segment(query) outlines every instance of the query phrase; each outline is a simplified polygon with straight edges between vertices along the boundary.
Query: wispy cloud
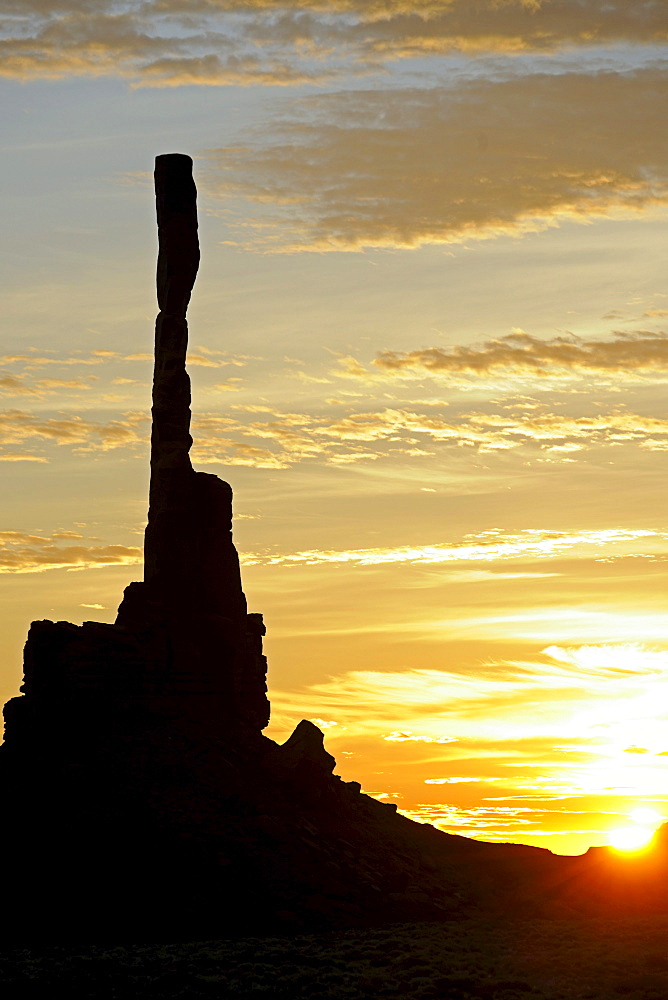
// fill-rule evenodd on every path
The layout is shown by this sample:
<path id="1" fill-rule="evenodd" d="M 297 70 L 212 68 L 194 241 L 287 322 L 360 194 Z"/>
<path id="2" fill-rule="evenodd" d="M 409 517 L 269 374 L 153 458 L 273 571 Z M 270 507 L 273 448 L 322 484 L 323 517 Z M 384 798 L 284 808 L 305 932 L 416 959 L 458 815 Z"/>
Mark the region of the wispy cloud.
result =
<path id="1" fill-rule="evenodd" d="M 630 446 L 649 452 L 668 450 L 668 420 L 620 410 L 588 416 L 572 416 L 522 409 L 497 412 L 475 412 L 445 420 L 430 405 L 426 413 L 400 408 L 367 411 L 328 415 L 273 411 L 271 407 L 260 407 L 262 419 L 257 419 L 258 407 L 237 408 L 234 417 L 212 413 L 199 415 L 192 423 L 196 441 L 191 455 L 196 463 L 283 469 L 305 462 L 341 465 L 382 459 L 404 460 L 421 459 L 444 447 L 481 455 L 544 454 L 549 461 L 571 462 L 577 457 L 604 447 Z M 148 418 L 145 413 L 130 411 L 106 420 L 92 419 L 87 413 L 63 412 L 50 416 L 25 410 L 0 410 L 0 445 L 16 453 L 16 446 L 29 442 L 69 446 L 79 453 L 145 446 L 148 434 Z"/>
<path id="2" fill-rule="evenodd" d="M 29 353 L 19 353 L 0 356 L 0 365 L 20 364 L 30 371 L 49 365 L 64 366 L 80 365 L 86 366 L 103 364 L 105 360 L 116 356 L 115 352 L 101 350 L 91 352 L 87 354 L 80 352 L 70 355 L 64 355 L 54 351 L 50 354 L 33 352 Z"/>
<path id="3" fill-rule="evenodd" d="M 464 807 L 452 803 L 442 804 L 421 804 L 400 811 L 417 822 L 432 824 L 445 832 L 471 836 L 484 841 L 497 842 L 526 842 L 532 838 L 561 836 L 567 838 L 575 834 L 580 838 L 584 835 L 598 844 L 606 843 L 605 833 L 600 829 L 602 817 L 611 825 L 626 815 L 621 811 L 609 811 L 603 814 L 595 808 L 567 809 L 546 809 L 520 802 L 513 805 L 501 806 L 488 805 Z M 557 821 L 561 824 L 559 829 L 550 828 Z"/>
<path id="4" fill-rule="evenodd" d="M 263 468 L 286 468 L 299 461 L 321 455 L 326 449 L 309 433 L 317 421 L 307 415 L 287 412 L 274 414 L 269 407 L 249 407 L 248 413 L 268 412 L 270 419 L 252 420 L 245 422 L 236 418 L 211 414 L 200 415 L 194 422 L 196 433 L 196 445 L 193 451 L 194 460 L 204 464 L 211 463 L 230 462 L 235 465 L 247 465 Z M 253 438 L 257 441 L 270 441 L 280 446 L 277 451 L 244 439 Z"/>
<path id="5" fill-rule="evenodd" d="M 63 367 L 82 366 L 99 366 L 114 362 L 153 362 L 153 351 L 144 351 L 124 353 L 106 349 L 97 349 L 89 352 L 77 351 L 67 354 L 55 350 L 48 352 L 40 351 L 31 348 L 28 352 L 9 354 L 0 356 L 0 366 L 16 366 L 23 372 L 33 373 L 47 366 Z M 187 365 L 216 368 L 235 367 L 243 367 L 251 360 L 259 360 L 255 357 L 215 350 L 199 345 L 195 350 L 189 351 L 187 357 Z M 22 378 L 23 374 L 14 377 Z"/>
<path id="6" fill-rule="evenodd" d="M 608 374 L 625 381 L 668 375 L 668 333 L 647 331 L 617 332 L 611 338 L 587 339 L 570 333 L 543 340 L 522 330 L 515 330 L 511 335 L 473 345 L 424 348 L 405 352 L 383 351 L 373 361 L 375 368 L 386 374 L 414 373 L 424 377 L 425 371 L 444 377 L 451 375 L 471 375 L 477 378 L 490 374 L 540 381 L 559 380 L 576 375 Z M 362 369 L 353 370 L 348 366 L 349 374 L 363 376 L 367 373 Z"/>
<path id="7" fill-rule="evenodd" d="M 105 422 L 91 420 L 76 414 L 61 414 L 52 418 L 20 410 L 0 411 L 0 445 L 13 446 L 32 440 L 60 445 L 69 445 L 83 451 L 99 450 L 104 451 L 140 444 L 145 440 L 146 434 L 144 426 L 149 419 L 144 413 L 128 413 L 116 419 Z"/>
<path id="8" fill-rule="evenodd" d="M 55 533 L 51 536 L 14 531 L 0 531 L 0 573 L 32 573 L 55 569 L 87 569 L 115 565 L 132 565 L 141 563 L 143 557 L 141 548 L 116 544 L 100 545 L 85 544 L 83 540 L 76 544 L 65 544 L 69 540 L 82 539 L 77 533 Z M 88 605 L 95 608 L 100 605 Z"/>
<path id="9" fill-rule="evenodd" d="M 352 550 L 311 550 L 281 554 L 247 553 L 242 557 L 245 565 L 284 565 L 288 566 L 328 564 L 369 566 L 402 563 L 435 565 L 447 563 L 486 562 L 533 558 L 561 558 L 594 548 L 608 555 L 616 551 L 625 551 L 626 543 L 632 543 L 637 551 L 637 542 L 642 539 L 653 548 L 658 543 L 663 548 L 668 540 L 668 534 L 645 529 L 615 529 L 572 532 L 533 529 L 515 534 L 508 534 L 499 529 L 490 529 L 453 544 L 426 544 L 422 546 L 383 547 Z"/>
<path id="10" fill-rule="evenodd" d="M 323 81 L 331 75 L 324 65 L 316 66 L 285 39 L 276 44 L 262 38 L 262 30 L 255 38 L 247 36 L 257 19 L 253 17 L 225 17 L 223 12 L 208 11 L 184 0 L 169 13 L 164 6 L 149 1 L 131 3 L 121 10 L 113 0 L 102 0 L 93 11 L 76 0 L 50 3 L 27 0 L 20 7 L 22 17 L 0 19 L 0 75 L 24 80 L 38 78 L 56 79 L 69 76 L 119 76 L 129 79 L 134 85 L 161 87 L 191 85 L 265 84 L 276 85 Z"/>
<path id="11" fill-rule="evenodd" d="M 611 443 L 633 442 L 648 449 L 667 447 L 668 420 L 623 412 L 583 417 L 570 417 L 559 414 L 520 415 L 492 413 L 472 413 L 458 421 L 448 421 L 438 417 L 399 410 L 386 410 L 379 413 L 358 413 L 315 429 L 316 433 L 343 440 L 374 441 L 393 436 L 403 431 L 420 434 L 434 441 L 470 445 L 484 452 L 503 451 L 529 443 L 555 451 L 575 452 L 582 448 Z"/>
<path id="12" fill-rule="evenodd" d="M 248 464 L 269 468 L 286 468 L 303 461 L 316 461 L 337 464 L 371 461 L 386 456 L 422 459 L 436 448 L 466 448 L 480 454 L 503 454 L 515 450 L 543 451 L 554 460 L 573 460 L 573 456 L 593 449 L 627 444 L 648 451 L 665 450 L 668 446 L 668 420 L 621 411 L 590 416 L 572 416 L 548 413 L 477 412 L 446 420 L 432 412 L 422 413 L 412 410 L 388 408 L 379 411 L 353 412 L 339 418 L 305 414 L 274 412 L 269 419 L 244 421 L 212 414 L 199 417 L 194 423 L 197 444 L 193 453 L 197 461 L 208 463 Z M 270 443 L 272 447 L 260 446 L 260 442 Z"/>
<path id="13" fill-rule="evenodd" d="M 74 390 L 78 392 L 85 391 L 90 391 L 93 387 L 91 380 L 75 379 L 43 378 L 29 380 L 25 376 L 8 373 L 0 373 L 0 393 L 9 396 L 30 396 L 41 398 L 47 395 Z"/>
<path id="14" fill-rule="evenodd" d="M 477 671 L 418 669 L 390 672 L 375 670 L 350 671 L 313 684 L 300 691 L 274 693 L 278 710 L 337 718 L 339 725 L 328 737 L 345 741 L 369 735 L 430 766 L 423 778 L 436 783 L 455 775 L 487 780 L 504 774 L 504 768 L 521 763 L 524 769 L 548 765 L 568 775 L 581 764 L 599 760 L 606 773 L 614 764 L 637 771 L 649 753 L 655 766 L 667 766 L 659 760 L 666 749 L 665 720 L 658 717 L 654 701 L 665 693 L 668 652 L 631 643 L 605 644 L 576 647 L 547 646 L 533 661 L 491 661 Z M 453 762 L 445 771 L 434 771 L 439 760 Z M 643 755 L 628 751 L 642 745 Z M 597 779 L 591 776 L 581 778 L 589 784 Z M 621 703 L 628 705 L 625 713 L 619 713 Z"/>
<path id="15" fill-rule="evenodd" d="M 322 80 L 338 73 L 363 73 L 397 59 L 452 52 L 517 54 L 523 52 L 552 53 L 559 48 L 625 42 L 640 44 L 662 42 L 668 34 L 661 0 L 522 0 L 372 0 L 197 0 L 132 0 L 122 5 L 112 0 L 98 0 L 93 11 L 83 0 L 7 0 L 0 23 L 0 54 L 3 75 L 27 79 L 37 77 L 56 78 L 69 75 L 120 75 L 138 84 L 158 86 L 248 84 L 276 85 Z"/>
<path id="16" fill-rule="evenodd" d="M 259 218 L 261 228 L 240 229 L 239 242 L 256 239 L 255 246 L 271 250 L 358 250 L 368 247 L 413 247 L 540 230 L 566 219 L 584 220 L 645 211 L 668 202 L 668 147 L 661 113 L 668 97 L 668 75 L 654 69 L 634 74 L 598 73 L 529 74 L 502 80 L 476 81 L 419 90 L 360 91 L 308 97 L 295 106 L 295 119 L 266 125 L 256 142 L 209 151 L 210 171 L 202 177 L 215 194 L 246 199 L 243 211 Z"/>
<path id="17" fill-rule="evenodd" d="M 624 804 L 642 796 L 657 796 L 666 802 L 666 712 L 656 707 L 665 704 L 668 651 L 635 644 L 605 644 L 574 647 L 550 646 L 528 661 L 491 660 L 481 669 L 408 669 L 397 673 L 377 670 L 348 671 L 297 691 L 274 691 L 272 701 L 287 730 L 297 717 L 334 714 L 339 724 L 327 733 L 327 741 L 356 755 L 374 762 L 365 783 L 369 792 L 387 797 L 387 775 L 394 775 L 393 796 L 404 814 L 447 830 L 493 839 L 526 840 L 528 836 L 545 837 L 553 830 L 581 835 L 570 841 L 576 849 L 597 833 L 605 843 L 605 832 L 623 813 Z"/>

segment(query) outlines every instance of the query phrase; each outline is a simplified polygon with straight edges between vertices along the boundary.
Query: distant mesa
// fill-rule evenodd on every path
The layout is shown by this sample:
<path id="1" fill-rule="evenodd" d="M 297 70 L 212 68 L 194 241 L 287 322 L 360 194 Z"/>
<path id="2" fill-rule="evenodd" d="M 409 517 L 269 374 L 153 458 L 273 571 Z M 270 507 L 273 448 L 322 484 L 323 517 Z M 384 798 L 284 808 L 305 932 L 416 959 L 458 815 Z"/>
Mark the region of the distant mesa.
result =
<path id="1" fill-rule="evenodd" d="M 194 471 L 190 461 L 190 383 L 185 364 L 188 336 L 186 314 L 199 264 L 195 185 L 189 156 L 171 154 L 156 157 L 155 182 L 159 242 L 148 523 L 145 534 L 145 579 L 126 588 L 115 624 L 33 621 L 25 647 L 23 692 L 5 705 L 5 742 L 0 749 L 3 858 L 11 860 L 3 877 L 3 906 L 17 937 L 149 938 L 349 927 L 391 921 L 449 919 L 476 909 L 548 912 L 559 907 L 586 913 L 612 904 L 639 909 L 665 907 L 666 835 L 651 865 L 620 869 L 611 852 L 591 852 L 581 858 L 561 858 L 538 848 L 482 843 L 411 821 L 334 774 L 335 760 L 324 748 L 322 731 L 304 719 L 281 747 L 262 734 L 269 720 L 262 615 L 248 612 L 232 533 L 232 488 L 215 476 Z"/>

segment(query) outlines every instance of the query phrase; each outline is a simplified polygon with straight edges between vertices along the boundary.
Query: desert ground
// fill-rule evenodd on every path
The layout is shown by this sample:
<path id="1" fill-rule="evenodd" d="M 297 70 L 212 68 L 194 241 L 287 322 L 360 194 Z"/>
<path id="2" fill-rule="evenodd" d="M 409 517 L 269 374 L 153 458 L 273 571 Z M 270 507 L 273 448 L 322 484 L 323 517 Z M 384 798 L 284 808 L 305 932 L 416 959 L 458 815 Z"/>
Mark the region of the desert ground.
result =
<path id="1" fill-rule="evenodd" d="M 609 919 L 586 921 L 567 916 L 553 920 L 520 918 L 499 922 L 480 916 L 439 923 L 399 925 L 293 937 L 111 945 L 17 947 L 3 950 L 1 960 L 5 994 L 30 1000 L 58 995 L 69 998 L 215 998 L 221 1000 L 284 1000 L 319 998 L 330 1000 L 361 1000 L 374 997 L 421 1000 L 665 1000 L 668 995 L 668 918 L 620 919 L 611 914 Z"/>

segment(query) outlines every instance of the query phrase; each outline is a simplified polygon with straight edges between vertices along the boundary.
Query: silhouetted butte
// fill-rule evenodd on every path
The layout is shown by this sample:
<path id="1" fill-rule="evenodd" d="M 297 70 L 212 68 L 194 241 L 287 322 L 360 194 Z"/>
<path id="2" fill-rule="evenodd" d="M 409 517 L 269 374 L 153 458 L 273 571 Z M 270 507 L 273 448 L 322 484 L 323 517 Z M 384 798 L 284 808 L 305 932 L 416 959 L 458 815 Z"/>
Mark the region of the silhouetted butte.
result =
<path id="1" fill-rule="evenodd" d="M 476 908 L 596 910 L 611 904 L 665 906 L 665 861 L 630 870 L 620 879 L 609 853 L 570 860 L 537 848 L 482 843 L 413 822 L 334 775 L 335 760 L 324 748 L 322 732 L 304 719 L 282 747 L 262 735 L 269 719 L 262 615 L 248 613 L 232 534 L 232 492 L 227 482 L 192 469 L 186 314 L 199 263 L 195 188 L 190 157 L 174 153 L 156 158 L 155 179 L 159 246 L 151 446 L 151 470 L 144 581 L 127 587 L 114 624 L 33 621 L 25 648 L 22 693 L 5 706 L 5 742 L 0 750 L 4 908 L 17 936 L 154 937 L 327 928 L 416 919 L 448 919 Z"/>

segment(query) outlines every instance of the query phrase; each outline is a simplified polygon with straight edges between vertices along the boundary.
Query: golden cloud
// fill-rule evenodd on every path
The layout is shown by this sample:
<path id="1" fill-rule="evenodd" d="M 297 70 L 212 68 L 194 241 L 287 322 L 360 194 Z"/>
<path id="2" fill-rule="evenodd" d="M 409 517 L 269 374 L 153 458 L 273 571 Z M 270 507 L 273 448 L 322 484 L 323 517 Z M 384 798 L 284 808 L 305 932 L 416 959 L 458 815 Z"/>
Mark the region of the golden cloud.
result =
<path id="1" fill-rule="evenodd" d="M 635 644 L 603 645 L 585 647 L 548 647 L 535 662 L 489 661 L 482 672 L 411 668 L 396 673 L 377 670 L 351 671 L 323 680 L 299 691 L 275 691 L 273 699 L 279 712 L 313 716 L 315 711 L 326 718 L 334 716 L 340 725 L 328 736 L 342 742 L 369 736 L 431 766 L 422 781 L 434 775 L 434 765 L 441 761 L 458 762 L 458 768 L 449 772 L 462 775 L 470 762 L 486 760 L 484 774 L 499 777 L 510 763 L 531 767 L 548 765 L 568 775 L 571 769 L 594 758 L 602 761 L 606 770 L 612 762 L 635 769 L 639 762 L 629 760 L 629 733 L 646 736 L 642 756 L 651 755 L 654 766 L 665 766 L 655 760 L 665 747 L 664 718 L 657 716 L 655 699 L 664 691 L 668 653 Z M 501 754 L 506 760 L 501 769 L 489 763 Z M 470 772 L 470 778 L 482 774 L 478 764 Z M 626 716 L 619 715 L 619 705 L 627 703 Z M 403 726 L 388 733 L 388 724 Z M 533 714 L 526 711 L 529 704 L 534 706 Z M 629 669 L 616 669 L 621 662 Z"/>
<path id="2" fill-rule="evenodd" d="M 225 438 L 216 437 L 212 440 L 199 439 L 192 451 L 192 459 L 197 464 L 225 464 L 264 469 L 288 469 L 291 463 L 269 449 L 259 447 Z"/>
<path id="3" fill-rule="evenodd" d="M 0 357 L 0 363 L 7 365 L 12 364 L 21 364 L 25 366 L 26 370 L 30 370 L 48 365 L 66 366 L 77 365 L 96 365 L 101 364 L 107 359 L 116 357 L 115 352 L 98 350 L 93 352 L 89 355 L 77 354 L 70 356 L 58 355 L 55 351 L 49 356 L 36 353 L 13 354 Z"/>
<path id="4" fill-rule="evenodd" d="M 0 376 L 0 392 L 7 395 L 37 395 L 37 389 L 33 386 L 28 385 L 21 377 L 6 373 Z"/>
<path id="5" fill-rule="evenodd" d="M 298 118 L 266 127 L 257 143 L 208 151 L 210 170 L 202 179 L 216 195 L 246 199 L 245 213 L 258 212 L 262 223 L 256 246 L 278 250 L 359 250 L 365 247 L 412 247 L 540 230 L 564 219 L 582 220 L 645 211 L 668 202 L 668 142 L 663 125 L 663 108 L 668 100 L 668 75 L 654 69 L 633 74 L 599 73 L 532 74 L 493 82 L 480 80 L 429 89 L 338 93 L 302 99 Z"/>
<path id="6" fill-rule="evenodd" d="M 563 378 L 564 374 L 613 374 L 615 378 L 630 379 L 668 373 L 668 333 L 641 331 L 614 334 L 610 339 L 587 339 L 568 334 L 545 340 L 533 336 L 519 329 L 509 335 L 472 346 L 434 347 L 405 352 L 382 351 L 373 362 L 376 368 L 388 373 L 415 372 L 422 376 L 427 372 L 442 375 L 475 375 L 500 374 L 514 377 Z M 349 367 L 346 372 L 363 378 L 367 374 L 362 367 Z"/>
<path id="7" fill-rule="evenodd" d="M 563 835 L 570 829 L 563 814 L 573 817 L 572 832 L 590 832 L 597 827 L 592 813 L 615 816 L 609 802 L 650 795 L 665 799 L 665 710 L 656 711 L 665 701 L 668 651 L 632 643 L 549 647 L 527 661 L 491 660 L 472 671 L 452 661 L 448 669 L 354 670 L 290 691 L 273 691 L 272 701 L 286 734 L 300 717 L 337 718 L 338 726 L 327 733 L 344 765 L 339 746 L 358 758 L 357 769 L 369 760 L 365 784 L 369 793 L 399 798 L 402 811 L 420 821 L 439 822 L 445 829 L 504 839 L 512 832 L 544 836 L 555 822 Z M 382 773 L 399 775 L 393 794 L 380 784 Z"/>
<path id="8" fill-rule="evenodd" d="M 120 13 L 112 0 L 103 0 L 92 13 L 89 5 L 75 2 L 43 3 L 38 0 L 27 0 L 19 7 L 19 16 L 3 18 L 4 37 L 0 40 L 0 76 L 23 79 L 113 75 L 129 78 L 135 85 L 152 86 L 255 84 L 280 85 L 326 80 L 331 74 L 324 67 L 312 68 L 296 51 L 290 60 L 290 46 L 265 43 L 263 55 L 257 55 L 262 41 L 247 38 L 230 19 L 220 18 L 216 26 L 202 10 L 201 15 L 184 0 L 171 19 L 151 1 Z"/>
<path id="9" fill-rule="evenodd" d="M 294 0 L 149 0 L 120 9 L 112 0 L 97 0 L 94 11 L 81 0 L 10 0 L 4 5 L 0 73 L 19 78 L 114 74 L 126 77 L 143 86 L 254 84 L 278 85 L 322 80 L 339 73 L 363 73 L 390 60 L 451 52 L 516 54 L 529 51 L 550 53 L 562 47 L 604 45 L 617 42 L 660 43 L 668 37 L 663 0 L 532 0 Z"/>
<path id="10" fill-rule="evenodd" d="M 484 841 L 508 843 L 509 838 L 522 844 L 535 837 L 563 837 L 593 835 L 600 840 L 602 832 L 599 824 L 602 816 L 625 817 L 623 812 L 603 811 L 594 807 L 573 810 L 553 807 L 549 809 L 532 807 L 521 803 L 513 806 L 496 806 L 488 805 L 465 807 L 450 803 L 444 804 L 421 804 L 401 809 L 402 814 L 420 823 L 429 823 L 448 833 L 471 836 Z M 561 825 L 561 829 L 550 829 L 556 818 Z M 570 823 L 564 828 L 565 814 L 569 815 Z"/>
<path id="11" fill-rule="evenodd" d="M 61 543 L 73 533 L 55 533 L 51 536 L 14 531 L 0 531 L 0 573 L 30 573 L 41 572 L 51 569 L 78 569 L 97 568 L 114 565 L 134 565 L 142 562 L 143 558 L 142 548 L 120 545 L 65 545 Z"/>
<path id="12" fill-rule="evenodd" d="M 80 379 L 41 378 L 30 381 L 23 376 L 7 373 L 0 375 L 0 393 L 7 395 L 28 395 L 39 397 L 68 390 L 84 391 L 92 389 L 90 382 Z"/>
<path id="13" fill-rule="evenodd" d="M 547 452 L 551 457 L 572 459 L 574 454 L 598 447 L 628 445 L 654 451 L 668 449 L 668 420 L 621 411 L 582 417 L 547 413 L 471 413 L 455 419 L 447 420 L 432 413 L 423 414 L 413 410 L 387 408 L 380 411 L 358 412 L 334 419 L 324 416 L 290 413 L 272 413 L 272 419 L 244 421 L 212 414 L 200 416 L 194 422 L 197 443 L 193 452 L 195 460 L 206 463 L 250 464 L 268 468 L 285 468 L 302 461 L 315 460 L 335 464 L 345 464 L 387 456 L 422 457 L 432 454 L 426 446 L 470 448 L 478 453 L 491 454 L 526 448 Z M 269 442 L 277 446 L 277 450 L 260 446 L 247 439 Z"/>
<path id="14" fill-rule="evenodd" d="M 395 407 L 378 411 L 354 412 L 341 416 L 271 411 L 269 407 L 236 407 L 237 417 L 203 414 L 192 421 L 195 440 L 192 456 L 195 463 L 237 465 L 281 470 L 306 461 L 340 465 L 382 459 L 403 460 L 431 456 L 436 448 L 470 449 L 474 454 L 503 455 L 513 451 L 544 454 L 548 461 L 574 461 L 574 456 L 603 447 L 631 446 L 646 451 L 668 451 L 668 419 L 648 416 L 622 410 L 589 416 L 572 416 L 517 408 L 500 412 L 474 412 L 447 419 L 435 413 L 432 405 L 426 413 Z M 92 419 L 86 414 L 62 413 L 52 416 L 16 409 L 0 411 L 0 445 L 17 455 L 16 447 L 30 441 L 70 446 L 80 453 L 146 445 L 149 418 L 142 412 L 126 412 L 105 421 Z M 265 419 L 251 419 L 260 412 Z"/>
<path id="15" fill-rule="evenodd" d="M 121 418 L 104 423 L 86 419 L 76 414 L 62 414 L 54 418 L 19 410 L 0 411 L 0 445 L 15 445 L 31 439 L 35 439 L 60 445 L 72 445 L 83 451 L 100 450 L 105 451 L 142 443 L 147 438 L 142 426 L 149 420 L 144 413 L 127 413 Z"/>
<path id="16" fill-rule="evenodd" d="M 647 529 L 610 529 L 572 532 L 532 529 L 514 534 L 504 532 L 499 529 L 490 529 L 474 535 L 467 536 L 460 542 L 448 544 L 438 543 L 414 546 L 383 547 L 349 550 L 310 550 L 288 553 L 247 553 L 242 556 L 243 565 L 317 565 L 321 564 L 373 566 L 401 563 L 435 565 L 448 563 L 487 562 L 512 559 L 541 558 L 562 558 L 566 555 L 574 556 L 591 547 L 612 552 L 619 546 L 642 539 L 651 544 L 659 543 L 663 546 L 668 538 L 668 534 Z"/>
<path id="17" fill-rule="evenodd" d="M 154 357 L 152 352 L 144 351 L 125 354 L 106 349 L 96 349 L 87 354 L 76 352 L 70 355 L 63 355 L 54 350 L 48 353 L 33 351 L 26 353 L 0 356 L 0 364 L 7 366 L 15 366 L 22 370 L 21 374 L 8 372 L 0 374 L 0 388 L 22 392 L 36 392 L 44 389 L 61 387 L 72 388 L 85 388 L 87 384 L 78 379 L 62 380 L 51 378 L 37 380 L 34 385 L 24 385 L 25 373 L 33 374 L 37 370 L 46 366 L 64 367 L 79 366 L 98 366 L 113 362 L 152 362 Z M 255 356 L 243 355 L 233 355 L 227 352 L 214 350 L 199 345 L 196 350 L 188 352 L 186 360 L 188 365 L 213 368 L 236 367 L 243 367 L 251 360 L 261 360 Z M 98 377 L 90 374 L 86 379 L 93 380 Z"/>

